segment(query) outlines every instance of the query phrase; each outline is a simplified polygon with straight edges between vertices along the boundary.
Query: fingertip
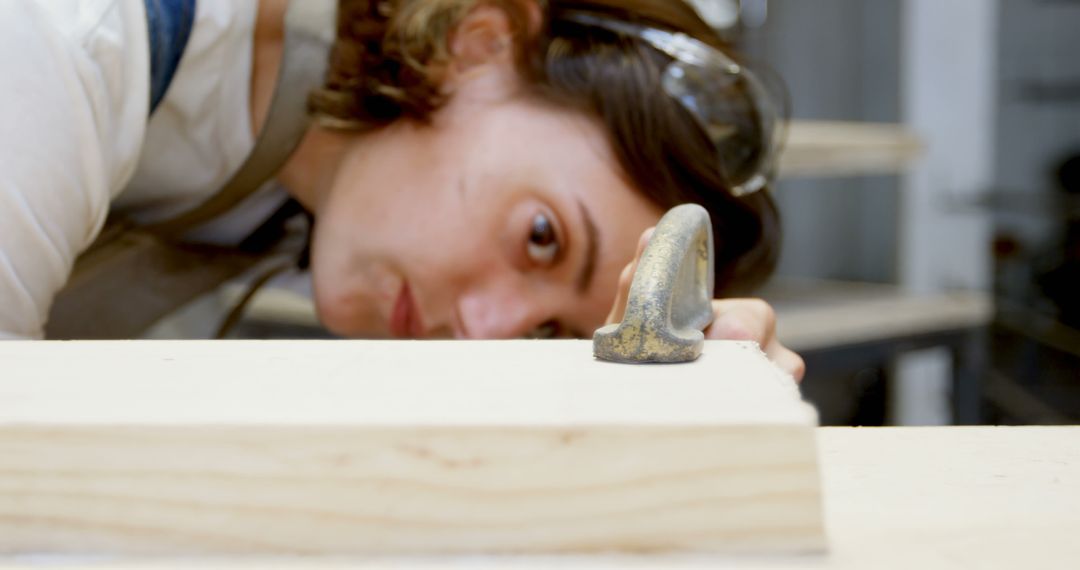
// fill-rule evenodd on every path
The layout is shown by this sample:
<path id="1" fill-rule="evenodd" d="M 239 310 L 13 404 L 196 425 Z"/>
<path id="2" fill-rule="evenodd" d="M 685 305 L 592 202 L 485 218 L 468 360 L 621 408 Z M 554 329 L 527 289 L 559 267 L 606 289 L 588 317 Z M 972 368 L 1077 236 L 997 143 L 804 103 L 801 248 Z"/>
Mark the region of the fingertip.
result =
<path id="1" fill-rule="evenodd" d="M 620 274 L 618 282 L 620 288 L 628 287 L 631 282 L 637 263 L 631 262 L 624 267 Z"/>
<path id="2" fill-rule="evenodd" d="M 797 354 L 791 351 L 786 350 L 783 354 L 783 367 L 794 379 L 797 383 L 801 383 L 805 376 L 806 370 L 805 360 Z"/>
<path id="3" fill-rule="evenodd" d="M 640 257 L 655 231 L 656 227 L 650 227 L 643 232 L 639 239 L 637 247 L 637 256 Z"/>
<path id="4" fill-rule="evenodd" d="M 741 319 L 728 315 L 719 315 L 709 328 L 709 338 L 720 340 L 749 341 L 760 342 L 759 335 Z"/>

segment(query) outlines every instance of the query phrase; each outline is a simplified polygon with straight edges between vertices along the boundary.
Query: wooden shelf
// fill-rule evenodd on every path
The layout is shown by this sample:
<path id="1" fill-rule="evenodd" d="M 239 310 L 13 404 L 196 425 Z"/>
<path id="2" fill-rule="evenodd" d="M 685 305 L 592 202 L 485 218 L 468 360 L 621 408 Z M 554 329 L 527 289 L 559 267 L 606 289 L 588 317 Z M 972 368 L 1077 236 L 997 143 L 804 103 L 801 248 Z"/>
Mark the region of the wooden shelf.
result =
<path id="1" fill-rule="evenodd" d="M 787 138 L 786 148 L 781 157 L 780 178 L 852 176 L 896 174 L 902 173 L 924 150 L 923 144 L 917 136 L 902 125 L 895 124 L 796 120 L 790 123 Z"/>
<path id="2" fill-rule="evenodd" d="M 777 279 L 759 293 L 777 310 L 779 340 L 796 352 L 836 347 L 874 341 L 973 328 L 988 324 L 993 316 L 993 302 L 989 294 L 977 291 L 958 291 L 929 294 L 910 293 L 895 285 L 858 282 L 803 279 Z"/>

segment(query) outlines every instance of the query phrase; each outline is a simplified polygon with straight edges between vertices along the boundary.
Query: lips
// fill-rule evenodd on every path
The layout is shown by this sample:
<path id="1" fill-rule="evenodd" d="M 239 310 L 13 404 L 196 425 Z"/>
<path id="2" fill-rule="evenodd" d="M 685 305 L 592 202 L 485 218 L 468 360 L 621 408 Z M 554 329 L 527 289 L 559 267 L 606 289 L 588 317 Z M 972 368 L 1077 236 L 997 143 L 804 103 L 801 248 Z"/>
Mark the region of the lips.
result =
<path id="1" fill-rule="evenodd" d="M 423 336 L 423 323 L 410 289 L 407 282 L 403 282 L 401 289 L 395 303 L 389 324 L 391 333 L 395 338 L 419 338 Z"/>

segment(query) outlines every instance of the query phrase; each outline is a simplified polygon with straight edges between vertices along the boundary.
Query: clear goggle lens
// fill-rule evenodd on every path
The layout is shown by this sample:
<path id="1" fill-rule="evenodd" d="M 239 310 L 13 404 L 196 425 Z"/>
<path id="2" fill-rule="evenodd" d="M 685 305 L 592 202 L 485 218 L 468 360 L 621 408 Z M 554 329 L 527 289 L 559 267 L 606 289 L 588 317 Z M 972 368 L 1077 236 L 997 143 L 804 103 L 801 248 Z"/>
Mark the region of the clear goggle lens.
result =
<path id="1" fill-rule="evenodd" d="M 563 16 L 567 20 L 638 38 L 671 57 L 673 61 L 664 70 L 662 79 L 665 92 L 687 110 L 716 148 L 721 170 L 732 184 L 731 192 L 738 197 L 763 189 L 774 176 L 784 135 L 781 109 L 777 100 L 756 76 L 718 50 L 685 34 L 638 26 L 621 21 L 584 13 L 573 13 Z"/>

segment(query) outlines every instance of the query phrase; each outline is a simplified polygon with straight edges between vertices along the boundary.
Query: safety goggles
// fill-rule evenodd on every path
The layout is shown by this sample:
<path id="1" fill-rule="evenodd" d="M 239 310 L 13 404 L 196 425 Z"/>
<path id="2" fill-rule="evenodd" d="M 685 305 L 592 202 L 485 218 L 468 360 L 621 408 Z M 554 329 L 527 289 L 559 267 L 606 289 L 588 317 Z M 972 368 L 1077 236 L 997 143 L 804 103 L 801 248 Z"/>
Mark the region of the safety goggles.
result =
<path id="1" fill-rule="evenodd" d="M 635 24 L 586 12 L 568 12 L 559 15 L 561 20 L 599 28 L 618 34 L 639 39 L 673 59 L 662 73 L 662 88 L 691 115 L 716 148 L 721 170 L 732 184 L 731 193 L 736 196 L 744 196 L 762 190 L 774 177 L 783 137 L 783 113 L 777 100 L 754 74 L 718 50 L 685 34 Z"/>

